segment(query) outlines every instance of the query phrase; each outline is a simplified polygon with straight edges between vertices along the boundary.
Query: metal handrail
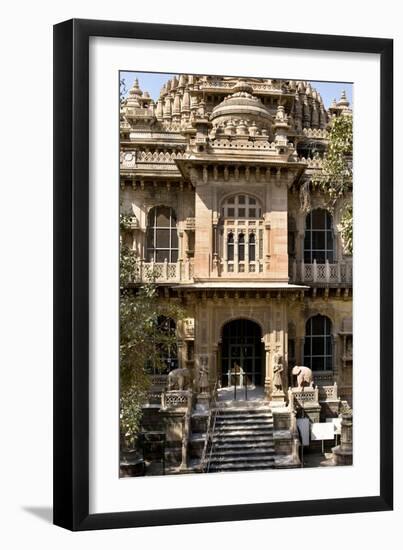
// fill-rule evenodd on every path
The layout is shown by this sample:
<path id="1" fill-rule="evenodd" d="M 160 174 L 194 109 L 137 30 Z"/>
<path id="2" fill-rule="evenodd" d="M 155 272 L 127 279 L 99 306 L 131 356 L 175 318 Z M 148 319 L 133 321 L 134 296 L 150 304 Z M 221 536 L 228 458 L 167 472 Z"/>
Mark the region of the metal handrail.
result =
<path id="1" fill-rule="evenodd" d="M 201 470 L 204 472 L 208 472 L 211 456 L 212 444 L 210 448 L 208 463 L 206 465 L 206 457 L 208 450 L 209 443 L 214 432 L 216 415 L 217 389 L 217 385 L 218 383 L 216 379 L 213 390 L 213 397 L 212 401 L 210 405 L 210 410 L 207 424 L 206 437 L 201 460 Z"/>
<path id="2" fill-rule="evenodd" d="M 245 399 L 246 400 L 248 400 L 248 377 L 246 372 L 241 368 L 241 372 L 237 373 L 232 373 L 230 368 L 226 374 L 228 378 L 228 387 L 230 387 L 231 378 L 233 375 L 234 379 L 234 399 L 236 402 L 237 398 L 237 375 L 239 375 L 240 379 L 240 383 L 239 390 L 244 389 Z"/>

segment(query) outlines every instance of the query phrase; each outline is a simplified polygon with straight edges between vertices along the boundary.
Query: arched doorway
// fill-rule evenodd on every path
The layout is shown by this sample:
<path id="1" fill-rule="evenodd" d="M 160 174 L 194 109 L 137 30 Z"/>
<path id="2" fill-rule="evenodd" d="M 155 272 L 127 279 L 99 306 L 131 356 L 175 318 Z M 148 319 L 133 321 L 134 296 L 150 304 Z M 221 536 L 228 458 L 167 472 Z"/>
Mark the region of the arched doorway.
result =
<path id="1" fill-rule="evenodd" d="M 241 367 L 236 371 L 242 373 L 242 381 L 240 376 L 237 376 L 237 383 L 245 382 L 249 385 L 262 386 L 264 381 L 263 371 L 263 349 L 261 328 L 257 323 L 246 319 L 239 319 L 228 322 L 224 326 L 222 332 L 221 361 L 221 383 L 223 387 L 230 386 L 234 384 L 234 367 Z"/>

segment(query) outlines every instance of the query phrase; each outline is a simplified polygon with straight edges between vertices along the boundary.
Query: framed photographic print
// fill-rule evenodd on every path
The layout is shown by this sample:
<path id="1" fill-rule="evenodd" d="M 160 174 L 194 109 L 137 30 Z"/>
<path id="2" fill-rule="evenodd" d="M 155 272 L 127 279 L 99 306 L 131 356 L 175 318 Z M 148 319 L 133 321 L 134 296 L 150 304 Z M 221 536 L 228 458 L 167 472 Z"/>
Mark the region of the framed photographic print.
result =
<path id="1" fill-rule="evenodd" d="M 54 523 L 68 529 L 81 530 L 390 510 L 393 504 L 393 276 L 392 163 L 393 41 L 382 39 L 72 19 L 54 26 Z"/>

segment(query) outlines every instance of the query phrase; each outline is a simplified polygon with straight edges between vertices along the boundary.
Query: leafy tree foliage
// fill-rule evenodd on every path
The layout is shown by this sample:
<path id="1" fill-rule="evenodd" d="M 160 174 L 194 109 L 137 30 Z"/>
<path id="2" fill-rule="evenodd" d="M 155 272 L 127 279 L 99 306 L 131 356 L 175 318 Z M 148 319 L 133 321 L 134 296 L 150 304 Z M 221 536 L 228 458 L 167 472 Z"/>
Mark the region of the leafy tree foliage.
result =
<path id="1" fill-rule="evenodd" d="M 313 176 L 312 181 L 313 188 L 316 188 L 323 192 L 328 199 L 328 205 L 330 209 L 333 209 L 337 201 L 345 196 L 352 190 L 353 182 L 352 151 L 353 153 L 353 134 L 352 117 L 349 115 L 334 116 L 330 123 L 328 148 L 322 164 L 322 170 Z M 352 254 L 353 235 L 353 213 L 352 204 L 350 203 L 343 209 L 341 222 L 339 228 L 345 251 L 348 254 Z"/>
<path id="2" fill-rule="evenodd" d="M 134 285 L 138 271 L 139 263 L 134 252 L 127 247 L 122 245 L 120 263 L 120 417 L 120 421 L 122 444 L 127 447 L 134 446 L 141 418 L 141 408 L 146 398 L 150 383 L 150 366 L 155 373 L 166 367 L 163 359 L 164 351 L 176 345 L 176 332 L 167 329 L 162 319 L 170 318 L 176 321 L 183 317 L 184 313 L 181 306 L 172 301 L 162 300 L 158 294 L 158 289 L 153 276 L 146 283 Z"/>

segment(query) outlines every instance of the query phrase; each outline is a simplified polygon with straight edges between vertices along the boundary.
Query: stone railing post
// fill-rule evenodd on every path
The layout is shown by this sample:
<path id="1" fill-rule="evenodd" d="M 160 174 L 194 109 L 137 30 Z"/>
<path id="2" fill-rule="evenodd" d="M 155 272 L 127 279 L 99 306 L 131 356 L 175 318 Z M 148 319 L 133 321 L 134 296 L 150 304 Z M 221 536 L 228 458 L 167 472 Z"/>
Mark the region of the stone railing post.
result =
<path id="1" fill-rule="evenodd" d="M 304 282 L 305 280 L 305 264 L 303 258 L 300 264 L 301 274 L 301 282 Z"/>
<path id="2" fill-rule="evenodd" d="M 288 393 L 288 405 L 291 411 L 292 413 L 294 409 L 294 397 L 291 386 L 290 388 L 289 386 Z"/>
<path id="3" fill-rule="evenodd" d="M 337 283 L 341 283 L 341 266 L 340 262 L 337 262 L 336 266 L 337 274 Z"/>
<path id="4" fill-rule="evenodd" d="M 330 279 L 330 267 L 328 259 L 326 259 L 325 262 L 325 279 L 326 283 L 329 283 Z"/>
<path id="5" fill-rule="evenodd" d="M 351 283 L 352 283 L 353 279 L 353 266 L 350 262 L 348 265 L 348 282 Z"/>
<path id="6" fill-rule="evenodd" d="M 168 280 L 168 262 L 167 257 L 164 261 L 163 276 L 166 279 L 164 280 Z"/>
<path id="7" fill-rule="evenodd" d="M 186 258 L 185 263 L 185 272 L 184 276 L 187 282 L 188 281 L 190 280 L 190 259 L 188 258 Z"/>
<path id="8" fill-rule="evenodd" d="M 312 273 L 313 275 L 313 282 L 317 282 L 317 263 L 315 258 L 313 261 Z"/>

